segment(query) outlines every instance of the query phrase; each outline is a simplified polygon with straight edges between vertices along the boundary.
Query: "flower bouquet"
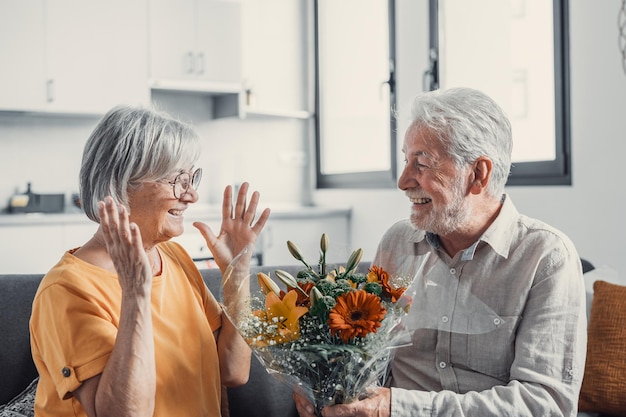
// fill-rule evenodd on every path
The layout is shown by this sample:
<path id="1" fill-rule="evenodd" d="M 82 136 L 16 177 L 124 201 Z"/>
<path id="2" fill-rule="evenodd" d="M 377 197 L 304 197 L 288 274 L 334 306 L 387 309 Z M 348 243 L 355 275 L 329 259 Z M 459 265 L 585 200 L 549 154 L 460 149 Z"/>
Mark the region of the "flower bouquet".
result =
<path id="1" fill-rule="evenodd" d="M 327 405 L 351 402 L 366 395 L 368 388 L 384 384 L 394 347 L 407 344 L 408 335 L 399 324 L 411 304 L 410 298 L 403 294 L 408 284 L 407 279 L 393 278 L 380 267 L 374 266 L 360 273 L 358 267 L 363 252 L 360 248 L 353 252 L 344 267 L 329 268 L 326 263 L 328 240 L 325 234 L 321 238 L 319 263 L 314 267 L 308 264 L 295 244 L 286 242 L 290 253 L 305 266 L 295 277 L 285 271 L 275 270 L 275 276 L 284 286 L 283 290 L 268 274 L 259 273 L 257 277 L 261 290 L 250 295 L 250 315 L 237 320 L 239 331 L 267 370 L 284 382 L 306 394 L 319 410 Z"/>

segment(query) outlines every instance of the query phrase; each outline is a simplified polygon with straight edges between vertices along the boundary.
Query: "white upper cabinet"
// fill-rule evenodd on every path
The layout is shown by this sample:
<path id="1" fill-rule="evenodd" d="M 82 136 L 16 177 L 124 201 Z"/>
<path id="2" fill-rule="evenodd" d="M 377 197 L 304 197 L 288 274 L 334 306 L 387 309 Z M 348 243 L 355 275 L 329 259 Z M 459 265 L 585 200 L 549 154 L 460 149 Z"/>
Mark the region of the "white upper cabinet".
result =
<path id="1" fill-rule="evenodd" d="M 0 42 L 0 58 L 3 74 L 0 78 L 0 110 L 11 110 L 68 113 L 102 113 L 118 103 L 136 104 L 149 102 L 149 90 L 147 84 L 147 0 L 108 0 L 104 2 L 77 0 L 41 0 L 24 2 L 20 0 L 3 0 L 0 4 L 0 36 L 6 41 Z"/>
<path id="2" fill-rule="evenodd" d="M 150 83 L 153 88 L 212 92 L 237 92 L 241 90 L 241 14 L 239 2 L 223 0 L 151 0 L 149 11 L 150 55 Z"/>
<path id="3" fill-rule="evenodd" d="M 213 96 L 215 103 L 214 117 L 237 116 L 243 93 L 241 70 L 242 62 L 241 4 L 236 0 L 30 0 L 1 0 L 0 6 L 0 60 L 2 64 L 0 82 L 0 111 L 16 111 L 100 115 L 118 104 L 148 104 L 153 98 L 150 92 L 158 90 L 200 92 Z"/>
<path id="4" fill-rule="evenodd" d="M 48 83 L 48 109 L 52 111 L 99 113 L 103 112 L 118 104 L 127 104 L 134 105 L 149 102 L 149 89 L 147 85 L 147 0 L 118 0 L 96 1 L 74 0 L 49 0 L 46 6 L 47 28 L 46 32 Z"/>
<path id="5" fill-rule="evenodd" d="M 41 106 L 46 102 L 46 90 L 44 60 L 44 9 L 43 0 L 24 1 L 20 0 L 3 0 L 0 4 L 0 57 L 2 64 L 2 75 L 0 79 L 0 110 L 24 110 L 31 109 L 34 105 Z"/>
<path id="6" fill-rule="evenodd" d="M 262 0 L 242 0 L 243 30 L 243 76 L 247 91 L 245 112 L 245 116 L 269 116 L 303 118 L 310 117 L 308 98 L 312 63 L 310 53 L 309 1 Z"/>

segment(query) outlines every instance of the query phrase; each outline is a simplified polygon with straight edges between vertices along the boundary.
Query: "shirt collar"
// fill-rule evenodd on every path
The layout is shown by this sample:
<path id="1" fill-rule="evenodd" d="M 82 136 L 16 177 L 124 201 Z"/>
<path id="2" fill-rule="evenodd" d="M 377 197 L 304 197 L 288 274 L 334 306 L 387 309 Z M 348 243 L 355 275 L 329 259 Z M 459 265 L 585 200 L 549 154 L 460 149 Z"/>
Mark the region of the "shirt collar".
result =
<path id="1" fill-rule="evenodd" d="M 519 213 L 510 198 L 507 194 L 503 194 L 502 199 L 503 203 L 499 213 L 494 221 L 483 234 L 479 240 L 488 243 L 494 251 L 506 259 L 509 255 L 514 231 L 514 224 L 518 221 Z"/>
<path id="2" fill-rule="evenodd" d="M 513 204 L 510 198 L 507 194 L 503 194 L 502 199 L 502 206 L 498 215 L 494 221 L 477 241 L 462 252 L 461 260 L 469 260 L 473 259 L 475 251 L 481 241 L 486 243 L 497 253 L 504 258 L 508 258 L 511 242 L 513 238 L 513 229 L 512 225 L 518 220 L 519 213 Z M 438 235 L 430 232 L 426 232 L 422 230 L 416 230 L 410 240 L 414 242 L 419 242 L 425 239 L 430 246 L 435 249 L 440 248 L 441 243 Z"/>

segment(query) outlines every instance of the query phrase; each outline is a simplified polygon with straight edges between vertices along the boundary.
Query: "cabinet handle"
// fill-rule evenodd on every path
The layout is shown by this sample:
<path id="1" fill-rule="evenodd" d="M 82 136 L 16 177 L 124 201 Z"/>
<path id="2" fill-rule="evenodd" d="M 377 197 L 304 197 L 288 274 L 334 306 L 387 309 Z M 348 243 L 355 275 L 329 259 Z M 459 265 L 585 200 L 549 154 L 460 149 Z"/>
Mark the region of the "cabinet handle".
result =
<path id="1" fill-rule="evenodd" d="M 201 75 L 204 74 L 205 70 L 205 56 L 203 52 L 199 52 L 197 56 L 197 73 Z"/>
<path id="2" fill-rule="evenodd" d="M 185 71 L 190 74 L 194 72 L 194 55 L 192 51 L 189 51 L 185 56 Z"/>
<path id="3" fill-rule="evenodd" d="M 49 78 L 46 82 L 46 96 L 47 102 L 53 102 L 55 99 L 55 88 L 54 80 Z"/>

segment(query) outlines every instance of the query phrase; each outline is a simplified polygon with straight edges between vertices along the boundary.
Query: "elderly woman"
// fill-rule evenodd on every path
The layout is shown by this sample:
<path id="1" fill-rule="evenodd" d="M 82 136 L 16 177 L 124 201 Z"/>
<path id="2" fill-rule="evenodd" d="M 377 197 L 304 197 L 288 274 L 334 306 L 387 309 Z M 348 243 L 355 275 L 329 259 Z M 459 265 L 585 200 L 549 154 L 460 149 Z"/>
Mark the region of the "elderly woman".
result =
<path id="1" fill-rule="evenodd" d="M 100 225 L 93 237 L 82 246 L 68 251 L 44 278 L 35 297 L 30 325 L 32 352 L 40 377 L 35 404 L 36 415 L 45 416 L 220 416 L 221 386 L 235 386 L 247 382 L 250 362 L 250 350 L 207 287 L 192 260 L 182 247 L 169 240 L 182 234 L 185 209 L 198 200 L 197 190 L 202 174 L 201 168 L 195 167 L 200 148 L 198 136 L 189 126 L 151 109 L 118 107 L 106 114 L 89 138 L 85 147 L 80 174 L 80 190 L 86 216 Z M 255 242 L 270 213 L 266 208 L 255 221 L 259 194 L 255 191 L 247 202 L 248 185 L 243 183 L 234 205 L 231 186 L 224 189 L 222 229 L 216 235 L 206 224 L 196 223 L 223 274 L 236 256 Z M 234 291 L 224 291 L 225 308 L 238 309 L 240 301 Z M 235 271 L 249 267 L 249 255 L 244 255 Z"/>

